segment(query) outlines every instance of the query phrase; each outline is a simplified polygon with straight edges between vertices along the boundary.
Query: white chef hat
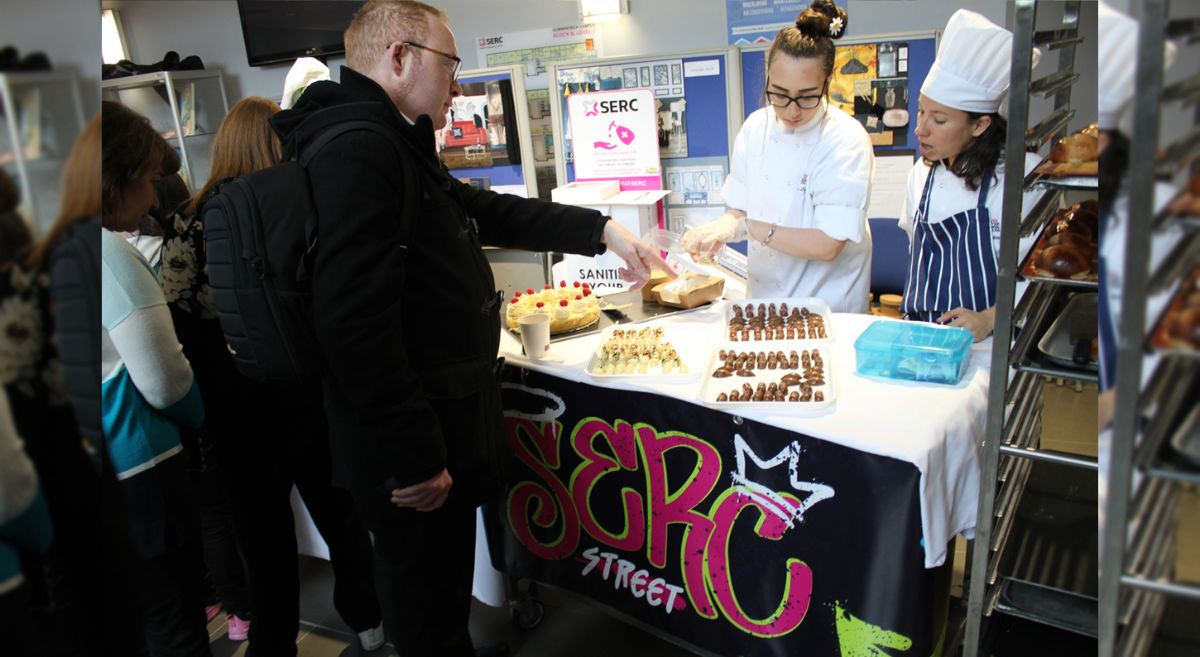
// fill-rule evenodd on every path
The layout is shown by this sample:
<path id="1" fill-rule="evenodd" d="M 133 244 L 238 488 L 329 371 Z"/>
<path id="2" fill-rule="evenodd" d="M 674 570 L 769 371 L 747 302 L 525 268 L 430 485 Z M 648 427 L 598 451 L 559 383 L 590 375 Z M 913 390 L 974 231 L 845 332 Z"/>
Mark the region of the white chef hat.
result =
<path id="1" fill-rule="evenodd" d="M 286 76 L 282 99 L 280 104 L 282 109 L 287 109 L 291 108 L 307 86 L 313 82 L 331 79 L 328 67 L 315 58 L 303 57 L 297 59 Z"/>
<path id="2" fill-rule="evenodd" d="M 1104 2 L 1100 2 L 1098 9 L 1098 52 L 1105 54 L 1099 59 L 1098 76 L 1100 82 L 1098 94 L 1098 121 L 1100 129 L 1109 130 L 1117 128 L 1134 92 L 1139 29 L 1137 21 L 1113 9 Z M 1170 67 L 1175 55 L 1175 46 L 1167 42 L 1164 51 L 1164 69 Z"/>
<path id="3" fill-rule="evenodd" d="M 998 111 L 1009 88 L 1013 36 L 1011 32 L 994 24 L 978 13 L 961 9 L 952 15 L 941 38 L 936 59 L 921 88 L 921 93 L 934 101 L 953 108 L 976 113 L 993 113 Z M 1035 47 L 1031 66 L 1036 66 L 1041 54 Z"/>

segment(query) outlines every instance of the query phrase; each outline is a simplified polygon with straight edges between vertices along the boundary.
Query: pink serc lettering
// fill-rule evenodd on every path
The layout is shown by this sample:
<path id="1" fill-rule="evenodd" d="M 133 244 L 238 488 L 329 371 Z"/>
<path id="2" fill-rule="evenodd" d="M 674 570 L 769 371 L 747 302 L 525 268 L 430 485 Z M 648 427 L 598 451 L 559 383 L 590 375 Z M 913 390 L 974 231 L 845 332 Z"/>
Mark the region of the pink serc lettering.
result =
<path id="1" fill-rule="evenodd" d="M 580 535 L 579 521 L 568 490 L 553 473 L 560 465 L 556 435 L 561 435 L 561 423 L 543 423 L 541 427 L 529 420 L 506 417 L 506 427 L 517 458 L 533 470 L 551 490 L 531 481 L 520 482 L 510 490 L 506 506 L 509 522 L 521 543 L 539 558 L 550 560 L 567 558 L 577 549 Z M 530 519 L 542 528 L 549 528 L 561 517 L 562 528 L 559 537 L 544 545 L 533 535 Z M 525 435 L 537 450 L 536 455 L 520 437 Z"/>
<path id="2" fill-rule="evenodd" d="M 638 425 L 639 444 L 646 467 L 650 515 L 647 556 L 651 565 L 661 569 L 667 567 L 668 529 L 673 523 L 684 526 L 685 536 L 681 559 L 687 590 L 693 606 L 699 614 L 707 618 L 716 618 L 717 614 L 704 582 L 704 551 L 713 529 L 712 520 L 694 509 L 713 491 L 721 471 L 720 453 L 710 444 L 688 434 L 673 432 L 659 434 L 652 426 Z M 693 470 L 684 481 L 672 491 L 668 478 L 666 464 L 667 453 L 674 450 L 694 452 L 696 463 Z M 692 596 L 692 592 L 699 592 L 699 597 Z"/>
<path id="3" fill-rule="evenodd" d="M 802 560 L 791 558 L 786 559 L 785 595 L 773 614 L 762 620 L 750 618 L 742 608 L 733 589 L 731 567 L 727 558 L 732 529 L 741 512 L 755 508 L 762 517 L 755 530 L 757 536 L 778 541 L 788 529 L 786 521 L 737 488 L 731 488 L 720 495 L 714 505 L 713 520 L 717 528 L 712 536 L 707 551 L 707 579 L 714 592 L 723 613 L 734 625 L 753 635 L 761 637 L 777 637 L 791 632 L 803 621 L 809 606 L 812 589 L 812 572 Z M 786 492 L 783 497 L 794 510 L 801 502 Z M 758 571 L 767 571 L 762 564 L 754 564 Z"/>
<path id="4" fill-rule="evenodd" d="M 778 542 L 790 528 L 777 509 L 766 509 L 738 485 L 719 493 L 706 512 L 698 508 L 713 493 L 722 474 L 721 455 L 711 443 L 683 432 L 658 432 L 653 426 L 588 417 L 578 421 L 568 441 L 581 460 L 564 485 L 560 457 L 562 425 L 507 418 L 507 428 L 516 455 L 541 481 L 522 481 L 510 490 L 506 513 L 517 539 L 538 558 L 562 561 L 575 555 L 584 532 L 603 547 L 587 547 L 578 557 L 584 564 L 580 576 L 598 577 L 652 607 L 663 607 L 667 614 L 691 607 L 701 618 L 723 618 L 742 631 L 761 637 L 781 636 L 795 630 L 805 619 L 812 593 L 813 573 L 800 558 L 784 559 L 784 594 L 777 608 L 764 618 L 755 618 L 742 609 L 732 581 L 728 556 L 736 523 L 743 513 L 754 512 L 761 518 L 754 528 L 754 537 Z M 682 587 L 654 574 L 668 568 L 669 535 L 675 525 L 684 532 L 679 555 Z M 597 487 L 607 475 L 640 471 L 646 479 L 643 492 L 623 485 L 614 501 L 612 486 Z M 592 511 L 595 505 L 611 506 L 616 501 L 625 515 L 618 531 L 602 527 Z M 668 460 L 673 458 L 676 473 L 681 462 L 690 464 L 691 472 L 674 482 L 668 475 Z M 560 524 L 558 534 L 549 543 L 535 536 L 533 523 L 544 531 Z M 621 554 L 632 555 L 643 551 L 650 567 L 644 568 Z M 792 494 L 779 493 L 792 511 L 801 504 Z M 764 573 L 775 572 L 761 563 L 745 565 Z"/>
<path id="5" fill-rule="evenodd" d="M 582 421 L 573 433 L 571 442 L 583 461 L 572 475 L 570 487 L 583 529 L 595 539 L 617 549 L 632 552 L 640 550 L 645 538 L 645 521 L 641 495 L 629 487 L 621 490 L 626 525 L 618 534 L 601 527 L 590 508 L 591 493 L 598 481 L 607 474 L 622 470 L 636 471 L 638 451 L 632 426 L 622 421 L 614 427 L 601 420 L 590 419 Z M 603 439 L 612 450 L 616 460 L 595 450 L 593 443 L 598 438 Z"/>

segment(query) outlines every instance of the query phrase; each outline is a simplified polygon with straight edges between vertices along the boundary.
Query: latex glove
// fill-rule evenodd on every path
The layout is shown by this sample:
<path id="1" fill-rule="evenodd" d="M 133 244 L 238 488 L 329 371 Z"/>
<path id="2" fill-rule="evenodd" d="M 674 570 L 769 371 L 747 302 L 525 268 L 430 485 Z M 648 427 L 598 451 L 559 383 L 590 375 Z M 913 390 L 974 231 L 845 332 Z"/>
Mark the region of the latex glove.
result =
<path id="1" fill-rule="evenodd" d="M 429 480 L 400 489 L 391 490 L 390 500 L 394 505 L 404 508 L 410 508 L 424 512 L 436 510 L 445 502 L 453 482 L 448 470 L 444 469 Z"/>
<path id="2" fill-rule="evenodd" d="M 966 328 L 972 332 L 975 342 L 980 342 L 993 332 L 995 317 L 994 307 L 978 312 L 961 307 L 946 312 L 936 320 L 940 324 Z"/>
<path id="3" fill-rule="evenodd" d="M 748 235 L 745 218 L 726 213 L 710 223 L 691 229 L 685 233 L 682 239 L 682 245 L 694 258 L 701 257 L 710 257 L 721 249 L 726 243 L 739 241 L 745 239 Z"/>
<path id="4" fill-rule="evenodd" d="M 629 267 L 619 269 L 619 274 L 623 280 L 632 284 L 630 289 L 637 290 L 644 286 L 649 280 L 653 270 L 659 270 L 675 276 L 677 272 L 666 262 L 652 246 L 637 237 L 616 221 L 611 219 L 605 223 L 601 239 L 608 249 L 623 259 Z"/>

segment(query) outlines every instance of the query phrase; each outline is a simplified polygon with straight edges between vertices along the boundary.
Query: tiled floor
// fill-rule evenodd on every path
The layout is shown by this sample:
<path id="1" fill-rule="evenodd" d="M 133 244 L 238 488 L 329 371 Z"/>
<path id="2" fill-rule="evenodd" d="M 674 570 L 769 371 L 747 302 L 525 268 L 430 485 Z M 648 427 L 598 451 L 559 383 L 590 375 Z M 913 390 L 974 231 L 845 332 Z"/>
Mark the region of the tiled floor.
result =
<path id="1" fill-rule="evenodd" d="M 623 622 L 576 598 L 543 587 L 539 595 L 545 606 L 545 615 L 540 625 L 529 631 L 518 630 L 506 609 L 489 607 L 474 600 L 471 619 L 471 632 L 477 646 L 506 641 L 515 657 L 688 657 L 692 654 Z M 397 654 L 388 646 L 368 653 L 361 651 L 351 630 L 342 621 L 331 605 L 333 576 L 328 563 L 319 559 L 301 556 L 301 633 L 297 642 L 299 657 L 354 657 L 360 655 L 375 657 L 393 657 Z M 225 636 L 225 621 L 219 617 L 209 626 L 214 657 L 242 657 L 245 653 L 245 642 L 230 642 Z"/>

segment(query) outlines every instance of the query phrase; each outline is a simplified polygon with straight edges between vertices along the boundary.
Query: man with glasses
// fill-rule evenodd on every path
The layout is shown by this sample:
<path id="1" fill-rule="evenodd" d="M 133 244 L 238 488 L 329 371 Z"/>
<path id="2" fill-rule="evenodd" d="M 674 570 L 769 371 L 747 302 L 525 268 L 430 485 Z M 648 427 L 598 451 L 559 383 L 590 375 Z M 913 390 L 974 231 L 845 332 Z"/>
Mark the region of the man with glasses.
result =
<path id="1" fill-rule="evenodd" d="M 476 654 L 468 630 L 475 545 L 476 506 L 496 492 L 500 466 L 512 456 L 503 433 L 496 365 L 500 330 L 500 302 L 482 244 L 593 255 L 611 249 L 627 262 L 626 281 L 644 285 L 652 268 L 669 269 L 653 249 L 598 212 L 471 188 L 452 177 L 437 158 L 434 131 L 443 128 L 452 99 L 463 92 L 456 79 L 462 64 L 444 12 L 419 2 L 368 0 L 345 33 L 347 61 L 338 82 L 313 83 L 292 108 L 271 119 L 289 154 L 304 153 L 319 225 L 313 280 L 313 320 L 325 362 L 322 384 L 330 430 L 335 482 L 351 490 L 362 518 L 374 534 L 377 585 L 387 633 L 403 657 L 470 657 Z M 338 135 L 313 154 L 304 151 L 327 130 L 350 121 L 378 124 L 386 134 L 365 128 Z"/>
<path id="2" fill-rule="evenodd" d="M 686 232 L 682 243 L 697 258 L 710 258 L 727 243 L 747 239 L 748 296 L 756 298 L 820 297 L 836 312 L 867 313 L 872 242 L 865 216 L 873 167 L 872 145 L 863 127 L 852 117 L 825 101 L 834 66 L 834 40 L 845 33 L 847 15 L 828 0 L 814 0 L 794 24 L 779 31 L 768 50 L 764 106 L 749 116 L 738 134 L 730 158 L 730 173 L 721 192 L 728 211 L 714 221 Z"/>

